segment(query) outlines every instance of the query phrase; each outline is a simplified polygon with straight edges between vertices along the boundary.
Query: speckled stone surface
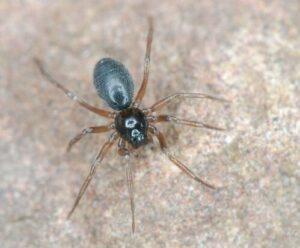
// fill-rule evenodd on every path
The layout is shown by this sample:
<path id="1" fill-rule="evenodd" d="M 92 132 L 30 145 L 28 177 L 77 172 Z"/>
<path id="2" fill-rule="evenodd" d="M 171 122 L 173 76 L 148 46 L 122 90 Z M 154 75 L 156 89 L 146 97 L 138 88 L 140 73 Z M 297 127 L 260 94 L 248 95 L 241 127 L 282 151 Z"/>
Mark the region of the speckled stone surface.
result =
<path id="1" fill-rule="evenodd" d="M 299 179 L 300 175 L 300 24 L 300 4 L 299 0 L 283 1 L 242 0 L 216 1 L 141 1 L 137 0 L 125 1 L 55 1 L 13 0 L 0 2 L 0 243 L 0 247 L 193 247 L 299 247 L 300 239 Z M 141 81 L 147 29 L 147 18 L 153 15 L 155 28 L 149 86 L 143 106 L 148 106 L 163 97 L 176 92 L 206 92 L 227 98 L 231 104 L 200 100 L 176 101 L 161 112 L 226 127 L 227 131 L 221 132 L 163 124 L 159 127 L 166 135 L 170 149 L 198 175 L 221 189 L 215 191 L 205 188 L 184 175 L 161 154 L 158 145 L 142 149 L 130 158 L 135 170 L 136 233 L 132 236 L 130 210 L 123 165 L 114 148 L 106 157 L 71 220 L 67 220 L 66 216 L 89 169 L 89 165 L 101 145 L 108 138 L 106 134 L 89 136 L 75 146 L 70 154 L 64 153 L 68 141 L 84 127 L 104 124 L 108 121 L 79 107 L 44 79 L 33 62 L 34 57 L 41 58 L 53 77 L 94 105 L 105 108 L 105 104 L 98 98 L 92 83 L 92 68 L 100 58 L 110 56 L 122 61 L 131 72 L 137 88 Z"/>

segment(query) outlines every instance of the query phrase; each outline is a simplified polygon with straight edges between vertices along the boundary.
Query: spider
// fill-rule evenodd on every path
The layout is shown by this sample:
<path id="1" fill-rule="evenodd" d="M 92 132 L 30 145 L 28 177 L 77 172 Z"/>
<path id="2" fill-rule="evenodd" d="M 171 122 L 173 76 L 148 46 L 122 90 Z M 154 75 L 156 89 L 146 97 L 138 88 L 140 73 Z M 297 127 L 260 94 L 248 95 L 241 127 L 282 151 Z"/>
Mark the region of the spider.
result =
<path id="1" fill-rule="evenodd" d="M 51 83 L 84 108 L 98 115 L 111 120 L 111 124 L 100 126 L 93 126 L 85 128 L 70 141 L 66 151 L 70 151 L 74 144 L 89 134 L 103 133 L 111 131 L 109 138 L 103 145 L 92 162 L 90 170 L 80 189 L 76 199 L 68 215 L 68 219 L 75 210 L 96 172 L 97 168 L 108 152 L 114 143 L 118 143 L 118 154 L 124 157 L 127 161 L 131 151 L 152 142 L 153 137 L 157 137 L 161 150 L 168 158 L 174 164 L 188 176 L 207 187 L 213 189 L 216 187 L 206 182 L 197 176 L 183 163 L 176 158 L 169 150 L 164 136 L 155 125 L 156 123 L 167 122 L 195 127 L 217 130 L 224 130 L 223 128 L 217 127 L 200 122 L 182 119 L 169 115 L 157 115 L 156 112 L 176 99 L 193 98 L 198 98 L 222 101 L 226 101 L 225 99 L 202 93 L 176 93 L 168 96 L 158 101 L 149 108 L 139 108 L 145 94 L 149 76 L 150 59 L 151 47 L 153 35 L 153 23 L 152 18 L 149 18 L 149 28 L 147 37 L 146 52 L 144 60 L 144 71 L 142 83 L 133 101 L 134 85 L 131 75 L 123 64 L 111 58 L 104 58 L 96 63 L 93 74 L 94 85 L 98 94 L 113 110 L 112 112 L 94 107 L 66 88 L 50 75 L 45 69 L 41 61 L 36 58 L 34 59 L 42 75 Z M 130 164 L 125 162 L 126 174 L 126 178 L 129 195 L 131 211 L 132 231 L 134 234 L 135 228 L 135 214 L 133 178 L 133 172 Z"/>

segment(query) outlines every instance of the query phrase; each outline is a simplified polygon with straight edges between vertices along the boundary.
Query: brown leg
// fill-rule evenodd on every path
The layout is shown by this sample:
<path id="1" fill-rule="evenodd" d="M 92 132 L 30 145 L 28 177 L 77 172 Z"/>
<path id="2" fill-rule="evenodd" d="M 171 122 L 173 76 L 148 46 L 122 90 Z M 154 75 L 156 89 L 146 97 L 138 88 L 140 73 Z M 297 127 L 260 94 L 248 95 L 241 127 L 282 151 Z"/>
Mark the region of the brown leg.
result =
<path id="1" fill-rule="evenodd" d="M 161 122 L 171 122 L 177 124 L 185 125 L 195 127 L 205 128 L 210 129 L 221 131 L 224 131 L 225 129 L 200 122 L 187 120 L 183 119 L 180 119 L 176 117 L 169 115 L 159 115 L 155 117 L 154 123 Z"/>
<path id="2" fill-rule="evenodd" d="M 215 187 L 207 183 L 198 177 L 185 165 L 173 156 L 168 149 L 165 139 L 162 133 L 158 131 L 155 127 L 152 126 L 151 129 L 152 129 L 152 133 L 156 136 L 160 144 L 161 149 L 164 154 L 177 166 L 187 175 L 193 179 L 212 189 L 215 189 Z"/>
<path id="3" fill-rule="evenodd" d="M 78 204 L 86 190 L 90 182 L 95 174 L 97 167 L 103 159 L 111 147 L 118 136 L 117 132 L 113 132 L 115 133 L 112 133 L 109 139 L 102 147 L 96 157 L 91 166 L 90 171 L 84 182 L 81 187 L 76 199 L 71 210 L 68 215 L 68 217 L 69 219 L 76 208 Z"/>
<path id="4" fill-rule="evenodd" d="M 128 160 L 130 158 L 127 156 L 125 157 L 126 163 L 125 162 L 126 174 L 126 182 L 127 184 L 130 201 L 131 212 L 132 216 L 132 233 L 136 232 L 135 231 L 135 213 L 134 196 L 134 183 L 133 178 L 132 167 Z"/>
<path id="5" fill-rule="evenodd" d="M 153 145 L 154 143 L 154 141 L 152 136 L 149 132 L 148 134 L 148 138 L 147 136 L 148 141 L 147 144 Z"/>
<path id="6" fill-rule="evenodd" d="M 127 148 L 126 147 L 125 141 L 121 138 L 120 138 L 118 146 L 119 147 L 118 151 L 119 155 L 123 156 L 124 160 L 125 160 L 126 178 L 126 182 L 128 190 L 130 202 L 131 211 L 132 221 L 132 233 L 136 232 L 135 231 L 135 216 L 134 211 L 135 213 L 134 196 L 134 187 L 133 178 L 132 167 L 130 163 L 129 165 L 129 152 Z"/>
<path id="7" fill-rule="evenodd" d="M 93 133 L 101 133 L 106 132 L 114 128 L 114 124 L 110 124 L 110 125 L 105 126 L 89 127 L 82 130 L 81 133 L 77 134 L 69 143 L 67 148 L 67 152 L 69 152 L 75 143 L 76 143 L 81 139 L 88 134 Z"/>
<path id="8" fill-rule="evenodd" d="M 114 113 L 101 109 L 95 107 L 90 105 L 74 93 L 70 91 L 61 84 L 48 73 L 43 66 L 42 62 L 39 59 L 35 58 L 34 59 L 34 60 L 38 67 L 42 75 L 47 78 L 48 81 L 61 90 L 71 99 L 75 101 L 80 105 L 86 109 L 101 116 L 109 118 L 114 118 Z"/>
<path id="9" fill-rule="evenodd" d="M 145 94 L 148 81 L 149 74 L 150 60 L 151 48 L 153 33 L 153 22 L 152 18 L 149 18 L 149 29 L 147 39 L 147 44 L 145 57 L 144 62 L 144 74 L 142 83 L 140 88 L 136 96 L 135 100 L 133 104 L 134 107 L 138 107 L 140 104 Z"/>
<path id="10" fill-rule="evenodd" d="M 153 105 L 151 105 L 153 106 L 149 109 L 153 112 L 157 111 L 172 101 L 179 98 L 185 99 L 183 98 L 198 98 L 215 100 L 219 101 L 228 102 L 227 100 L 206 94 L 200 93 L 175 93 L 175 94 L 165 97 L 164 99 L 160 100 Z"/>
<path id="11" fill-rule="evenodd" d="M 129 154 L 128 148 L 127 150 L 125 146 L 126 146 L 125 140 L 121 138 L 119 138 L 118 145 L 118 154 L 123 157 L 126 156 L 130 155 Z"/>

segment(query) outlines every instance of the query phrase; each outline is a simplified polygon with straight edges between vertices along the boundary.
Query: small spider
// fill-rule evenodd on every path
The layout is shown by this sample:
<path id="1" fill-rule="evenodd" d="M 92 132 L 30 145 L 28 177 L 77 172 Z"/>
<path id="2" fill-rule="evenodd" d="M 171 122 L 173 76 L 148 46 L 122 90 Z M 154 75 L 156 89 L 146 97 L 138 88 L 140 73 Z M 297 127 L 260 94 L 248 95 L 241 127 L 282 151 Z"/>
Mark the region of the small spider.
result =
<path id="1" fill-rule="evenodd" d="M 68 152 L 75 143 L 88 134 L 112 131 L 108 139 L 100 149 L 91 165 L 90 171 L 82 185 L 73 206 L 68 215 L 68 218 L 72 215 L 94 175 L 98 166 L 115 142 L 118 141 L 118 155 L 128 158 L 131 150 L 136 149 L 151 142 L 153 136 L 157 138 L 163 153 L 188 176 L 209 188 L 214 189 L 215 187 L 209 184 L 198 177 L 184 164 L 175 157 L 168 149 L 164 136 L 155 126 L 156 123 L 163 122 L 169 122 L 196 127 L 218 130 L 225 130 L 222 128 L 216 127 L 200 122 L 182 119 L 169 115 L 156 115 L 156 112 L 174 100 L 180 98 L 199 98 L 222 101 L 226 101 L 224 99 L 201 93 L 176 93 L 160 100 L 154 104 L 150 108 L 140 109 L 140 104 L 145 94 L 149 76 L 150 56 L 153 33 L 153 23 L 151 18 L 149 18 L 149 29 L 147 39 L 146 52 L 144 62 L 144 73 L 141 86 L 133 101 L 134 86 L 132 78 L 125 66 L 121 63 L 111 58 L 103 58 L 95 66 L 93 75 L 94 85 L 98 94 L 114 111 L 112 112 L 92 106 L 75 94 L 67 89 L 50 75 L 44 68 L 41 61 L 36 58 L 34 60 L 43 75 L 55 86 L 61 90 L 70 98 L 75 101 L 84 108 L 98 115 L 113 120 L 110 124 L 102 126 L 93 126 L 84 129 L 69 142 L 67 149 Z M 134 194 L 132 170 L 130 164 L 126 161 L 126 177 L 130 200 L 132 223 L 132 232 L 135 232 L 134 198 Z"/>

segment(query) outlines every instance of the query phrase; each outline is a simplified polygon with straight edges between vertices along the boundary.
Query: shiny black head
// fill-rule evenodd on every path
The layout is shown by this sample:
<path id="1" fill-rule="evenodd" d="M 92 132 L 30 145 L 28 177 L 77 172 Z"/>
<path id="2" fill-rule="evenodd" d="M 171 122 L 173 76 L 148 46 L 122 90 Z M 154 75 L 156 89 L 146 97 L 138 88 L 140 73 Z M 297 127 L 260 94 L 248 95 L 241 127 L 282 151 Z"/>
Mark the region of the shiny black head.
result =
<path id="1" fill-rule="evenodd" d="M 117 61 L 110 58 L 104 58 L 99 61 L 96 65 L 94 69 L 94 84 L 98 94 L 101 98 L 105 100 L 110 107 L 115 110 L 121 110 L 125 109 L 129 107 L 132 101 L 134 89 L 134 85 L 131 76 L 128 71 L 123 64 Z"/>
<path id="2" fill-rule="evenodd" d="M 127 141 L 135 148 L 137 148 L 147 143 L 147 135 L 148 123 L 146 117 L 142 111 L 136 108 L 129 108 L 124 110 L 119 113 L 118 114 L 115 119 L 115 125 L 116 129 L 122 138 Z"/>

